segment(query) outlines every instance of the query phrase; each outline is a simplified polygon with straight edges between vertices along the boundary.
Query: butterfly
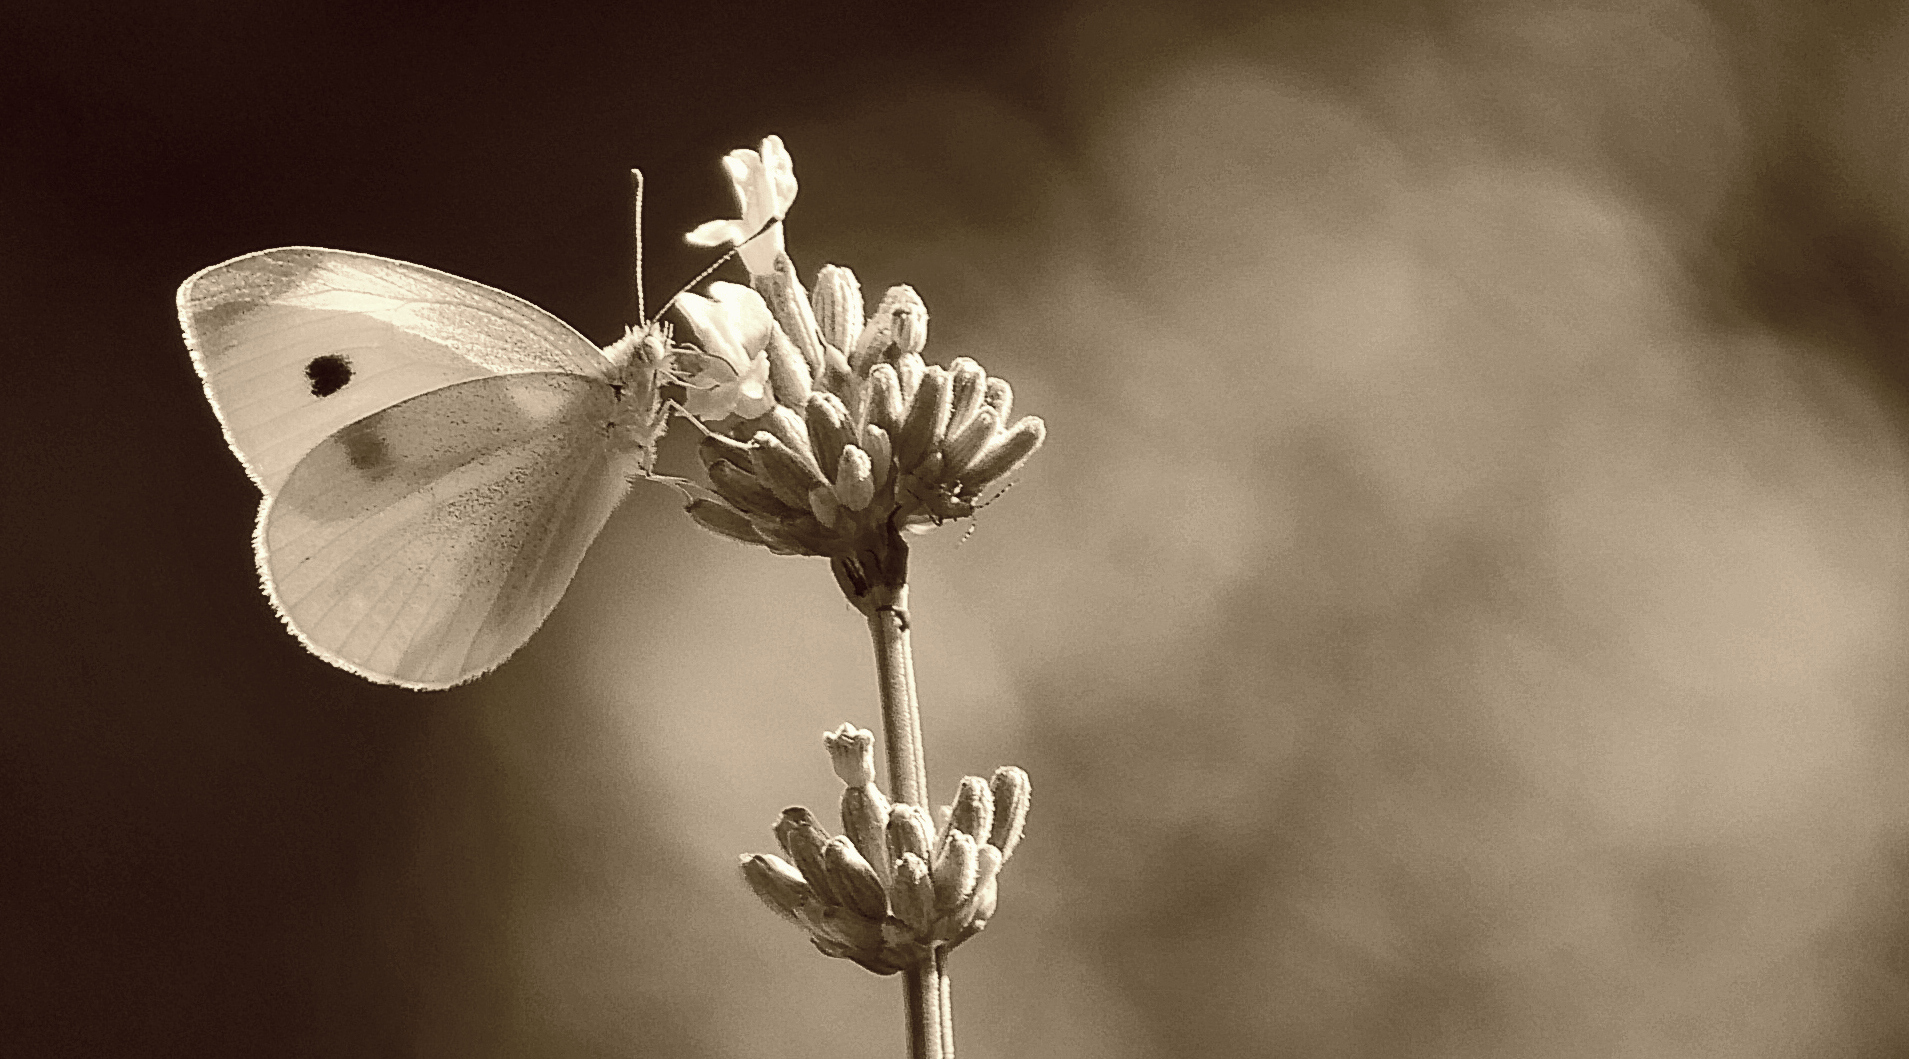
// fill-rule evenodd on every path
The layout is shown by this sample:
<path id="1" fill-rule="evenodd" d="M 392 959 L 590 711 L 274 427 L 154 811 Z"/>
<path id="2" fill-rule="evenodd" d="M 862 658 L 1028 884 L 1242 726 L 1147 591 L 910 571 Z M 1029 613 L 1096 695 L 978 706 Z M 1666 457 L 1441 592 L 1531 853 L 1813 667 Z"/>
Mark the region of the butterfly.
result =
<path id="1" fill-rule="evenodd" d="M 649 477 L 666 424 L 661 388 L 672 377 L 668 332 L 654 322 L 601 349 L 556 317 L 513 295 L 429 268 L 373 255 L 308 247 L 286 247 L 247 254 L 204 269 L 182 283 L 176 300 L 186 342 L 228 443 L 263 494 L 254 535 L 256 563 L 266 594 L 286 626 L 319 658 L 374 681 L 435 690 L 469 681 L 499 665 L 530 637 L 556 605 L 591 543 L 636 478 Z"/>

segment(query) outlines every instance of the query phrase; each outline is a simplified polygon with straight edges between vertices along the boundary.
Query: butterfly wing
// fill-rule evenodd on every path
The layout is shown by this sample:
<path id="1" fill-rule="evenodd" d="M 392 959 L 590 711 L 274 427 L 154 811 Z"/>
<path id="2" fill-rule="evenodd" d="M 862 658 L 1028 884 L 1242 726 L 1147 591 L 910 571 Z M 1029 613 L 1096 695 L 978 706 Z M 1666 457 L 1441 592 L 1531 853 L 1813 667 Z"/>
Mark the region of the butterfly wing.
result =
<path id="1" fill-rule="evenodd" d="M 534 632 L 554 606 L 632 475 L 642 473 L 659 427 L 655 408 L 618 400 L 624 369 L 556 317 L 507 293 L 413 264 L 351 252 L 293 246 L 251 254 L 205 269 L 182 284 L 177 301 L 187 344 L 231 447 L 264 493 L 254 542 L 267 594 L 287 625 L 316 655 L 368 678 L 419 688 L 446 688 L 499 664 Z"/>
<path id="2" fill-rule="evenodd" d="M 315 654 L 371 679 L 422 689 L 444 688 L 473 678 L 501 663 L 535 631 L 556 604 L 589 546 L 639 470 L 638 451 L 617 443 L 609 430 L 617 402 L 610 386 L 576 374 L 534 373 L 483 377 L 434 390 L 365 417 L 323 439 L 292 469 L 261 510 L 255 544 L 259 566 L 272 600 L 285 622 Z"/>
<path id="3" fill-rule="evenodd" d="M 274 495 L 297 463 L 330 434 L 411 397 L 472 379 L 528 372 L 561 372 L 609 382 L 612 366 L 590 341 L 550 314 L 506 292 L 409 263 L 364 254 L 293 246 L 250 254 L 207 268 L 185 281 L 178 293 L 179 315 L 193 359 L 234 452 L 267 496 Z"/>

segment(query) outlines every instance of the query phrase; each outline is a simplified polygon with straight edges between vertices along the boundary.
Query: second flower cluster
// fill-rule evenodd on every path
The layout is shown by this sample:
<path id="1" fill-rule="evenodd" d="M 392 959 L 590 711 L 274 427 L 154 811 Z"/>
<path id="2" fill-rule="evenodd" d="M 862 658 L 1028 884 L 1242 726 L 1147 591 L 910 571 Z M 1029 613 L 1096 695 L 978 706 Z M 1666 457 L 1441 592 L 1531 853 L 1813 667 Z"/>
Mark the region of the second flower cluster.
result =
<path id="1" fill-rule="evenodd" d="M 873 735 L 845 724 L 823 738 L 845 787 L 841 808 L 843 835 L 829 836 L 806 807 L 785 809 L 774 831 L 787 860 L 773 854 L 752 854 L 742 858 L 742 871 L 751 888 L 774 911 L 806 929 L 817 948 L 828 955 L 850 959 L 878 974 L 892 974 L 918 963 L 937 947 L 951 949 L 983 928 L 996 909 L 999 872 L 1019 843 L 1032 791 L 1025 771 L 1009 765 L 996 770 L 990 781 L 973 775 L 963 779 L 940 836 L 922 807 L 890 803 L 873 781 Z"/>

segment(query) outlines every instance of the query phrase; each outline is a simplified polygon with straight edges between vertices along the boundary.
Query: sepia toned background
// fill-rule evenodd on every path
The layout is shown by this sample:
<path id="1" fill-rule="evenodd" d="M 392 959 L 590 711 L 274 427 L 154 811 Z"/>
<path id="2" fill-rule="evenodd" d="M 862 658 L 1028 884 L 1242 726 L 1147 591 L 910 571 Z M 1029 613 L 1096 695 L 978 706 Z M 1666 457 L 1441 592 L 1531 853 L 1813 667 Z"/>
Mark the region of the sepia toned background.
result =
<path id="1" fill-rule="evenodd" d="M 877 726 L 865 633 L 820 563 L 745 549 L 693 527 L 664 488 L 638 486 L 545 629 L 500 672 L 447 694 L 374 687 L 303 654 L 259 596 L 248 547 L 256 493 L 225 448 L 178 337 L 171 292 L 197 268 L 269 245 L 320 244 L 413 260 L 524 295 L 606 343 L 630 320 L 627 168 L 648 174 L 647 281 L 653 305 L 708 262 L 679 233 L 731 210 L 719 155 L 780 133 L 803 183 L 787 229 L 797 265 L 848 264 L 873 288 L 913 283 L 932 311 L 930 359 L 976 356 L 1049 424 L 1049 444 L 971 533 L 948 527 L 916 548 L 914 615 L 934 787 L 1012 761 L 1034 776 L 1034 812 L 992 925 L 951 962 L 963 1057 L 1885 1057 L 1909 1054 L 1909 448 L 1909 13 L 1894 4 L 1448 2 L 737 7 L 336 3 L 21 5 L 0 56 L 4 132 L 4 669 L 0 751 L 0 1049 L 23 1056 L 882 1057 L 901 1054 L 897 983 L 820 956 L 740 885 L 736 854 L 770 849 L 777 810 L 803 802 L 831 817 L 837 792 L 818 735 L 843 720 Z"/>

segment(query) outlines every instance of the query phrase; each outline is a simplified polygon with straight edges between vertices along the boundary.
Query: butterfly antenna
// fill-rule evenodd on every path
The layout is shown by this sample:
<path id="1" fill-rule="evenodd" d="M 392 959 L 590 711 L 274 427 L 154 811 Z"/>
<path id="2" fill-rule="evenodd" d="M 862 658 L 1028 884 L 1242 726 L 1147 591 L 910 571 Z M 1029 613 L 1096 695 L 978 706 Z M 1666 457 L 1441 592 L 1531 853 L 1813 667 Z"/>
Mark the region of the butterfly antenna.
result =
<path id="1" fill-rule="evenodd" d="M 729 249 L 703 270 L 694 278 L 680 288 L 664 303 L 659 315 L 667 310 L 682 294 L 690 291 L 738 254 L 742 247 L 765 233 L 785 218 L 779 215 L 769 219 L 752 234 Z"/>
<path id="2" fill-rule="evenodd" d="M 640 169 L 630 169 L 633 192 L 634 264 L 633 275 L 633 291 L 639 325 L 647 325 L 648 321 L 646 310 L 643 280 L 643 250 L 642 225 L 644 181 Z"/>

